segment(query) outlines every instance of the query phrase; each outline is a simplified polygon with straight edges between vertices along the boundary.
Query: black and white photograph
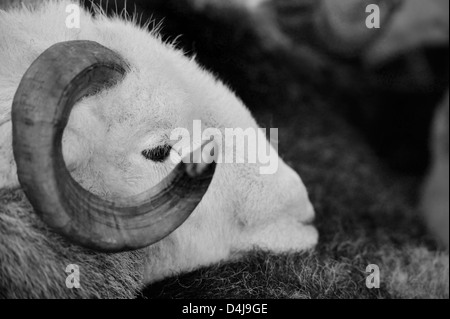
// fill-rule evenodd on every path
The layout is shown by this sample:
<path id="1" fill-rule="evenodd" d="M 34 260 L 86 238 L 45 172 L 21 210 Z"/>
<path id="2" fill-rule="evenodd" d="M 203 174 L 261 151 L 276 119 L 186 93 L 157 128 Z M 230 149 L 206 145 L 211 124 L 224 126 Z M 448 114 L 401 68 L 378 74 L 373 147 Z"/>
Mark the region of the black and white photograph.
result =
<path id="1" fill-rule="evenodd" d="M 0 299 L 134 299 L 171 317 L 216 318 L 254 317 L 283 318 L 280 305 L 297 313 L 309 299 L 449 299 L 449 0 L 0 0 Z"/>

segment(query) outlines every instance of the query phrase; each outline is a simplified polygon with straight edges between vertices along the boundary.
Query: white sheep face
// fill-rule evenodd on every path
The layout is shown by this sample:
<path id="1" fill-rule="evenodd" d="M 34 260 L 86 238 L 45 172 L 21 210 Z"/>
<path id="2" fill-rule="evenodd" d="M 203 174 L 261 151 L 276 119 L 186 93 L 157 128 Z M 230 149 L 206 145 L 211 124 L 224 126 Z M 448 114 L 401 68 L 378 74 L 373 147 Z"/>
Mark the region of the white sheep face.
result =
<path id="1" fill-rule="evenodd" d="M 0 15 L 0 60 L 8 62 L 0 64 L 0 188 L 18 186 L 11 146 L 10 105 L 22 75 L 37 56 L 54 43 L 71 40 L 93 40 L 119 53 L 129 64 L 131 70 L 121 83 L 110 89 L 83 100 L 75 106 L 64 136 L 63 149 L 67 166 L 75 178 L 83 187 L 105 198 L 126 197 L 146 191 L 164 178 L 175 165 L 172 161 L 156 162 L 145 158 L 141 152 L 174 143 L 169 138 L 175 128 L 185 128 L 192 130 L 193 120 L 201 120 L 204 127 L 225 128 L 258 128 L 257 124 L 241 101 L 225 86 L 199 67 L 196 62 L 162 41 L 157 36 L 137 27 L 131 22 L 101 17 L 94 19 L 87 13 L 82 14 L 81 29 L 67 29 L 65 23 L 67 2 L 44 6 L 39 14 L 22 11 Z M 151 282 L 177 272 L 186 271 L 233 257 L 257 247 L 277 252 L 298 251 L 312 248 L 318 241 L 317 231 L 310 224 L 315 214 L 305 187 L 297 174 L 279 159 L 279 169 L 275 175 L 260 175 L 260 164 L 219 164 L 210 188 L 200 205 L 184 225 L 167 238 L 149 248 L 145 274 L 146 282 Z"/>

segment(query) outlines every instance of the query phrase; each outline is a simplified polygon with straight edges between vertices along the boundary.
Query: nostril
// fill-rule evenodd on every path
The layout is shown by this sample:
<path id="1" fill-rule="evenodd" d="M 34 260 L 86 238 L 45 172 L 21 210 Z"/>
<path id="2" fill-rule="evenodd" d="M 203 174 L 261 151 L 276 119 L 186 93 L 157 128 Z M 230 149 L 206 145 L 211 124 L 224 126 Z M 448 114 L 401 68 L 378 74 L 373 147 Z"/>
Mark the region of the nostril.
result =
<path id="1" fill-rule="evenodd" d="M 309 226 L 314 224 L 315 220 L 315 215 L 313 214 L 311 215 L 301 222 L 304 224 L 307 225 L 309 225 Z"/>
<path id="2" fill-rule="evenodd" d="M 284 211 L 301 223 L 307 225 L 313 224 L 315 220 L 315 213 L 314 208 L 309 198 L 307 190 L 303 182 L 297 172 L 287 165 L 285 164 L 280 167 L 279 173 L 277 177 L 280 182 L 282 187 L 279 189 L 283 192 L 285 200 Z"/>
<path id="3" fill-rule="evenodd" d="M 302 223 L 306 224 L 307 225 L 312 225 L 315 221 L 315 211 L 312 204 L 309 199 L 308 195 L 305 193 L 306 208 L 304 214 L 302 214 Z"/>
<path id="4" fill-rule="evenodd" d="M 303 184 L 298 185 L 294 188 L 290 188 L 289 192 L 289 196 L 286 201 L 285 206 L 286 212 L 300 222 L 304 224 L 308 225 L 312 224 L 315 220 L 315 211 L 310 201 L 306 190 Z"/>

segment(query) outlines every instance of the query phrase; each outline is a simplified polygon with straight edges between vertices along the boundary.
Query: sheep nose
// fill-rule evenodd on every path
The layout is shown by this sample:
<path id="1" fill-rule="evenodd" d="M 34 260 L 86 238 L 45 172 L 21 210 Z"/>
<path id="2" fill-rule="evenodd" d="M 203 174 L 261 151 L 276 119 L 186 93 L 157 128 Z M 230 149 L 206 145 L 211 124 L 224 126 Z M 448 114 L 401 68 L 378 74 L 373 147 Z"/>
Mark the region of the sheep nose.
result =
<path id="1" fill-rule="evenodd" d="M 279 174 L 280 181 L 282 181 L 285 185 L 283 188 L 286 195 L 286 199 L 285 204 L 286 206 L 284 211 L 296 217 L 301 223 L 306 224 L 313 224 L 315 217 L 315 213 L 314 208 L 309 198 L 307 190 L 305 186 L 298 173 L 289 166 L 285 164 L 280 167 Z"/>

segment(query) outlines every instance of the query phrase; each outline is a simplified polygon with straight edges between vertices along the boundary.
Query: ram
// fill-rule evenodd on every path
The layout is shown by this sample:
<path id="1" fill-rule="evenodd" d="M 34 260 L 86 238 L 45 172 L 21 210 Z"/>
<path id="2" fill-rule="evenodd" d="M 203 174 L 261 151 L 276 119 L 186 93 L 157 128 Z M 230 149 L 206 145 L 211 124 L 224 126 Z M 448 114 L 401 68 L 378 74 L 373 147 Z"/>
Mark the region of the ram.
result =
<path id="1" fill-rule="evenodd" d="M 201 120 L 204 126 L 218 129 L 235 128 L 259 130 L 256 122 L 243 104 L 227 87 L 172 45 L 162 41 L 156 32 L 149 32 L 128 20 L 117 17 L 109 18 L 99 11 L 95 17 L 81 10 L 81 28 L 67 29 L 66 22 L 69 1 L 49 1 L 31 8 L 22 7 L 0 12 L 0 178 L 0 297 L 135 297 L 143 286 L 168 276 L 237 257 L 257 247 L 276 252 L 311 250 L 317 242 L 318 234 L 312 224 L 314 211 L 301 178 L 280 159 L 277 173 L 270 175 L 260 175 L 261 164 L 205 164 L 173 163 L 178 153 L 170 136 L 173 129 L 182 128 L 193 131 L 193 120 Z M 67 289 L 65 269 L 78 266 L 81 277 L 81 289 Z M 203 147 L 193 156 L 214 159 Z"/>

